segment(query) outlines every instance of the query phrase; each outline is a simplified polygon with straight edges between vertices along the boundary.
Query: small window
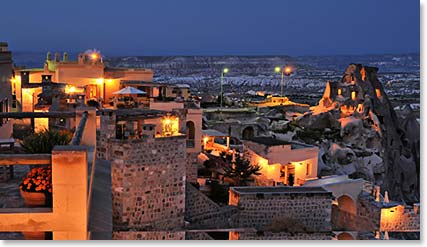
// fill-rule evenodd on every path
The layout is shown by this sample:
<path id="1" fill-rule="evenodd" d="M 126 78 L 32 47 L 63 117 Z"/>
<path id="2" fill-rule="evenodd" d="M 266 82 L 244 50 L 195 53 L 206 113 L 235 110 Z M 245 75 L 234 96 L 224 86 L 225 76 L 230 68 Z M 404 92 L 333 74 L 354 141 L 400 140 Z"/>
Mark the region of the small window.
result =
<path id="1" fill-rule="evenodd" d="M 260 193 L 257 193 L 256 196 L 257 199 L 264 199 L 264 194 Z"/>
<path id="2" fill-rule="evenodd" d="M 306 165 L 306 175 L 309 175 L 311 172 L 311 165 L 312 164 L 308 163 Z"/>

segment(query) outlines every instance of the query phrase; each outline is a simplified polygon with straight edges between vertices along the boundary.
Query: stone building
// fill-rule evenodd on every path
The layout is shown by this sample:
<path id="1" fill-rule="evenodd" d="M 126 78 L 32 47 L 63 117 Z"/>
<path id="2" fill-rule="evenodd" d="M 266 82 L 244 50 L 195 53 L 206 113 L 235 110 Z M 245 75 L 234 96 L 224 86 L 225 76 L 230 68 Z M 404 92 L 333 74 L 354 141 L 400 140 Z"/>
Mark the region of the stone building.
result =
<path id="1" fill-rule="evenodd" d="M 260 117 L 255 109 L 256 108 L 241 108 L 237 109 L 204 109 L 204 124 L 207 129 L 214 129 L 227 134 L 234 138 L 246 140 L 256 136 L 269 134 L 268 131 L 270 120 L 264 117 Z"/>
<path id="2" fill-rule="evenodd" d="M 180 121 L 181 114 L 154 110 L 118 110 L 116 111 L 103 111 L 101 118 L 101 130 L 98 136 L 97 154 L 98 158 L 111 161 L 113 228 L 113 235 L 120 239 L 130 239 L 125 235 L 132 234 L 136 231 L 147 231 L 151 232 L 181 229 L 184 227 L 186 167 L 186 135 L 182 134 L 185 130 L 185 114 Z M 175 236 L 180 239 L 179 235 L 172 234 L 166 236 Z"/>
<path id="3" fill-rule="evenodd" d="M 259 165 L 261 168 L 261 175 L 256 177 L 256 184 L 260 185 L 275 186 L 273 185 L 284 184 L 294 186 L 303 185 L 307 179 L 317 178 L 318 172 L 318 147 L 312 146 L 305 144 L 293 142 L 288 142 L 277 139 L 273 137 L 262 137 L 260 136 L 244 141 L 243 149 L 245 158 L 246 158 L 254 165 Z"/>
<path id="4" fill-rule="evenodd" d="M 231 187 L 229 197 L 229 205 L 233 205 L 237 207 L 239 211 L 234 219 L 235 228 L 253 228 L 254 230 L 241 233 L 237 231 L 230 232 L 230 239 L 331 239 L 331 219 L 332 193 L 320 187 Z"/>
<path id="5" fill-rule="evenodd" d="M 8 44 L 5 42 L 0 42 L 0 103 L 0 112 L 7 112 L 11 111 L 14 107 L 14 103 L 12 95 L 14 84 L 13 79 L 12 81 L 13 76 L 12 61 L 12 53 L 8 49 Z M 12 134 L 13 123 L 12 119 L 0 118 L 0 138 L 10 138 Z"/>
<path id="6" fill-rule="evenodd" d="M 122 80 L 131 80 L 152 81 L 153 77 L 153 71 L 149 69 L 131 68 L 111 68 L 106 66 L 103 62 L 102 55 L 96 51 L 90 51 L 92 52 L 80 53 L 77 61 L 72 61 L 68 59 L 68 54 L 64 52 L 62 60 L 59 53 L 56 52 L 53 59 L 50 52 L 48 52 L 43 68 L 33 68 L 29 69 L 21 68 L 15 68 L 15 75 L 13 79 L 16 86 L 15 96 L 19 107 L 23 112 L 26 105 L 37 104 L 27 95 L 37 95 L 40 90 L 40 84 L 47 75 L 51 81 L 60 82 L 65 82 L 69 85 L 68 91 L 73 92 L 82 91 L 87 100 L 93 99 L 108 102 L 108 99 L 112 97 L 114 92 L 120 89 Z M 24 85 L 33 84 L 30 86 L 24 86 Z"/>

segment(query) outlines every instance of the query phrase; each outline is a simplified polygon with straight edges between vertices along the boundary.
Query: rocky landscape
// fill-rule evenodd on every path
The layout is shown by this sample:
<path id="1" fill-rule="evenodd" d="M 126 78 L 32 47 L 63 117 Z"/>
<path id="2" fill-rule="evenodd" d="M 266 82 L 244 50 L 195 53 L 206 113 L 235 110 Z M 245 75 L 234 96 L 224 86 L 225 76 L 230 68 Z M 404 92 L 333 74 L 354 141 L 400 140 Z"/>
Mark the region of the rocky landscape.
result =
<path id="1" fill-rule="evenodd" d="M 402 114 L 398 116 L 392 106 L 382 84 L 378 78 L 378 68 L 352 64 L 346 69 L 342 78 L 337 82 L 328 81 L 323 96 L 317 106 L 313 107 L 307 112 L 290 123 L 282 133 L 287 133 L 291 132 L 294 140 L 299 140 L 317 145 L 321 148 L 319 163 L 321 170 L 321 175 L 347 174 L 355 178 L 363 178 L 380 186 L 383 191 L 388 191 L 391 199 L 408 203 L 418 202 L 420 193 L 419 187 L 420 167 L 420 127 L 414 112 L 410 106 L 403 107 Z"/>

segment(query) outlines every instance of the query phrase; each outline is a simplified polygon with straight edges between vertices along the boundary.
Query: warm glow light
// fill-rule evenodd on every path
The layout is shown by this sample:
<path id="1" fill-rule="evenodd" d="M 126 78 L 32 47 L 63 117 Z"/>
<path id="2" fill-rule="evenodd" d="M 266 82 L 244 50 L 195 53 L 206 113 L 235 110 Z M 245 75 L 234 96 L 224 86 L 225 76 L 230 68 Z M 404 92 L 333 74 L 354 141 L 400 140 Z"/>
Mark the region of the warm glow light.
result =
<path id="1" fill-rule="evenodd" d="M 338 95 L 341 95 L 342 93 L 342 89 L 340 88 L 338 88 Z"/>
<path id="2" fill-rule="evenodd" d="M 351 99 L 354 100 L 356 99 L 356 91 L 352 91 L 351 94 Z"/>
<path id="3" fill-rule="evenodd" d="M 98 78 L 97 80 L 96 78 L 96 83 L 99 84 L 103 84 L 104 80 L 104 78 Z"/>
<path id="4" fill-rule="evenodd" d="M 375 89 L 375 90 L 377 98 L 381 98 L 382 94 L 381 96 L 381 92 L 379 88 Z"/>
<path id="5" fill-rule="evenodd" d="M 289 66 L 288 65 L 285 69 L 285 73 L 288 75 L 291 74 L 292 70 L 293 69 Z"/>
<path id="6" fill-rule="evenodd" d="M 204 137 L 203 139 L 204 143 L 207 143 L 209 139 L 209 137 Z"/>
<path id="7" fill-rule="evenodd" d="M 77 92 L 76 91 L 76 87 L 72 86 L 68 86 L 68 84 L 65 88 L 65 93 L 69 94 Z"/>
<path id="8" fill-rule="evenodd" d="M 162 123 L 162 135 L 165 136 L 170 136 L 177 135 L 179 131 L 179 118 L 177 117 L 171 116 L 167 116 L 163 118 Z"/>
<path id="9" fill-rule="evenodd" d="M 224 68 L 223 71 L 224 75 L 225 74 L 229 72 L 229 69 L 228 68 Z"/>
<path id="10" fill-rule="evenodd" d="M 275 67 L 275 71 L 276 73 L 280 73 L 281 71 L 281 67 Z"/>
<path id="11" fill-rule="evenodd" d="M 90 56 L 92 60 L 94 60 L 98 59 L 99 55 L 96 53 L 91 53 Z"/>
<path id="12" fill-rule="evenodd" d="M 114 81 L 111 79 L 107 79 L 107 83 L 112 83 Z"/>

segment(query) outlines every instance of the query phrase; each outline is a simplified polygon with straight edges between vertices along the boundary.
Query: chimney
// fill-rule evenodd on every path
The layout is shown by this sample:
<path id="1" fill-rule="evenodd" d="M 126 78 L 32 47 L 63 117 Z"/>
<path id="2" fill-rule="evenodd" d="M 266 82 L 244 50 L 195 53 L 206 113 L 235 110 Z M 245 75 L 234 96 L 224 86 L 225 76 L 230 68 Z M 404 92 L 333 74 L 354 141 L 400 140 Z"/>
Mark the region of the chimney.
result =
<path id="1" fill-rule="evenodd" d="M 83 64 L 84 62 L 84 54 L 83 53 L 79 53 L 78 58 L 78 64 Z"/>
<path id="2" fill-rule="evenodd" d="M 0 52 L 7 52 L 8 50 L 8 43 L 6 42 L 0 42 Z"/>
<path id="3" fill-rule="evenodd" d="M 49 52 L 51 51 L 47 52 L 46 59 L 47 61 L 51 61 L 51 52 Z"/>
<path id="4" fill-rule="evenodd" d="M 68 61 L 68 54 L 69 53 L 65 52 L 63 54 L 63 61 L 66 62 Z"/>
<path id="5" fill-rule="evenodd" d="M 29 80 L 30 72 L 26 71 L 21 71 L 21 84 L 29 84 Z"/>
<path id="6" fill-rule="evenodd" d="M 55 62 L 59 62 L 60 60 L 60 53 L 56 52 L 55 53 Z"/>

